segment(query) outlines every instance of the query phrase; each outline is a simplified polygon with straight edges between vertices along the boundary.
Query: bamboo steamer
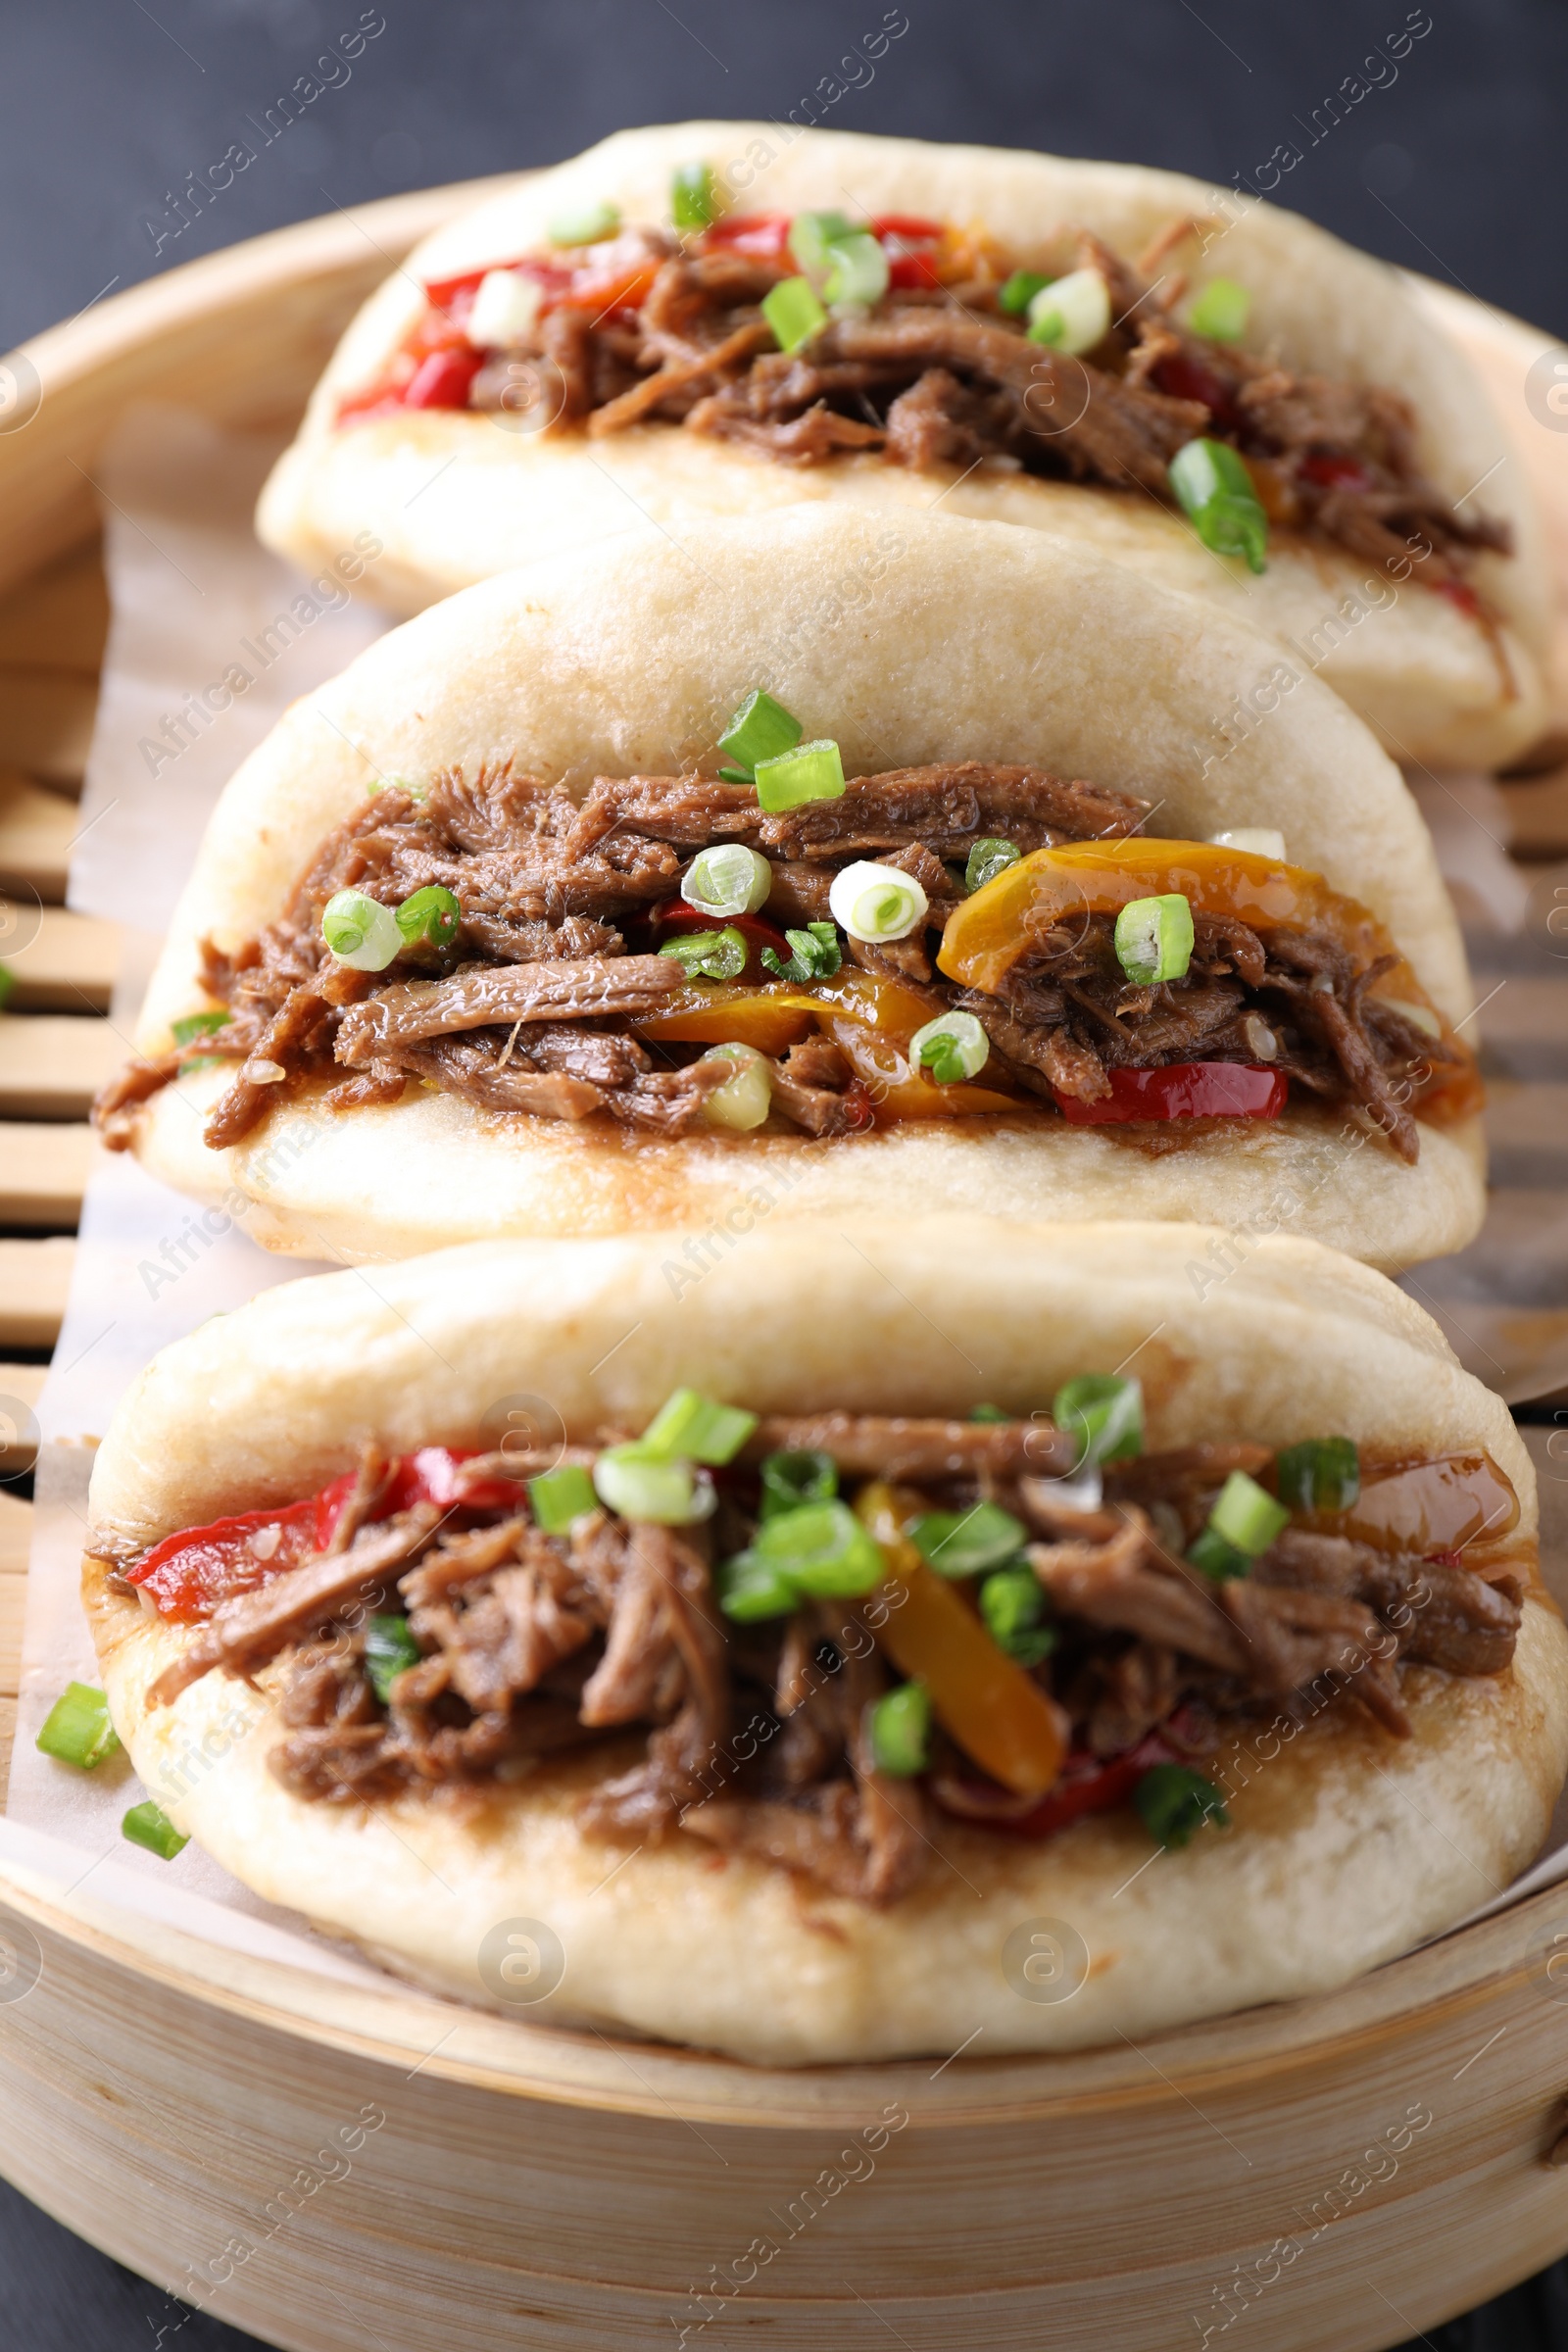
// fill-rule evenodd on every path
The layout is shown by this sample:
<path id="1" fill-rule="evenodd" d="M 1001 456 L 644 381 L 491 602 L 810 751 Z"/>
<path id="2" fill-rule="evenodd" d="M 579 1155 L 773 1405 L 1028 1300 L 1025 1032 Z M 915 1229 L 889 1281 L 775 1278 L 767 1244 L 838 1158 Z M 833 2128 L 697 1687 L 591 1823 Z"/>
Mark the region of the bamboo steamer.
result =
<path id="1" fill-rule="evenodd" d="M 374 1990 L 212 1945 L 6 1865 L 0 1872 L 0 2172 L 49 2212 L 155 2283 L 292 2352 L 535 2352 L 760 2341 L 784 2352 L 905 2345 L 914 2352 L 1019 2352 L 1046 2342 L 1138 2352 L 1245 2331 L 1251 2352 L 1375 2352 L 1495 2292 L 1568 2248 L 1568 1888 L 1554 1888 L 1331 1995 L 1069 2058 L 989 2059 L 978 2049 L 921 2063 L 780 2073 L 474 2012 L 387 1983 Z M 255 240 L 108 302 L 27 347 L 43 397 L 29 423 L 0 435 L 0 589 L 59 558 L 92 528 L 94 453 L 128 399 L 172 398 L 232 425 L 291 422 L 348 314 L 403 251 L 479 191 L 462 186 L 398 199 Z M 1445 322 L 1471 341 L 1495 383 L 1519 382 L 1543 338 L 1445 294 Z M 1568 572 L 1568 444 L 1538 432 L 1528 453 L 1561 511 Z M 1561 1471 L 1539 1432 L 1546 1502 L 1568 1523 Z M 178 2329 L 181 2306 L 150 2295 L 152 2331 Z"/>

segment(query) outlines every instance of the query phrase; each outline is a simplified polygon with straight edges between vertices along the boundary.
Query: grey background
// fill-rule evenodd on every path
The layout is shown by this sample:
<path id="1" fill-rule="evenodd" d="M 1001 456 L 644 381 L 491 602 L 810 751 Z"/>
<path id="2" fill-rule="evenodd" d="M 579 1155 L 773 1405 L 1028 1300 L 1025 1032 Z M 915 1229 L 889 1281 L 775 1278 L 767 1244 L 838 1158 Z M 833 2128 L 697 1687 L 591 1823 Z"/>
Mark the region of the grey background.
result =
<path id="1" fill-rule="evenodd" d="M 44 7 L 0 0 L 0 350 L 143 278 L 267 229 L 401 189 L 556 160 L 621 124 L 706 114 L 808 118 L 818 87 L 884 19 L 882 0 L 674 0 L 382 1 L 367 13 L 385 26 L 270 144 L 254 124 L 363 14 L 351 0 L 56 0 Z M 1318 0 L 1311 8 L 1185 0 L 1085 0 L 1032 7 L 992 0 L 904 0 L 908 25 L 862 81 L 819 115 L 829 126 L 1027 145 L 1161 164 L 1222 182 L 1250 179 L 1284 142 L 1301 151 L 1274 196 L 1376 254 L 1465 287 L 1559 335 L 1568 335 L 1568 252 L 1561 202 L 1568 11 L 1549 0 Z M 18 2352 L 233 2352 L 250 2341 L 206 2316 L 190 2316 L 65 2232 L 0 2184 L 0 2301 Z M 1442 2352 L 1520 2352 L 1568 2345 L 1568 2293 L 1560 2269 L 1424 2340 Z M 1388 37 L 1430 16 L 1431 29 L 1330 127 L 1324 104 Z M 256 160 L 181 225 L 171 199 L 244 139 Z"/>

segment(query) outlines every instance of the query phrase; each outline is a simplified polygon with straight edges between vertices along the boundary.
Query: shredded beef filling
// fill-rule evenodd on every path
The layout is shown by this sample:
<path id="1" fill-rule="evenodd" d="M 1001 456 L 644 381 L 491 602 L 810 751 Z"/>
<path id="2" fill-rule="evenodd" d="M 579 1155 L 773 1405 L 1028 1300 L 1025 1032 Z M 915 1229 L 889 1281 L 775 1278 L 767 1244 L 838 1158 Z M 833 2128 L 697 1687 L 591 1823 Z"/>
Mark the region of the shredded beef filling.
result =
<path id="1" fill-rule="evenodd" d="M 1290 1524 L 1247 1573 L 1216 1584 L 1184 1557 L 1233 1470 L 1267 1475 L 1268 1449 L 1250 1445 L 1204 1445 L 1107 1466 L 1098 1507 L 1063 1498 L 1076 1446 L 1047 1422 L 921 1420 L 836 1413 L 762 1421 L 721 1483 L 716 1516 L 683 1529 L 623 1521 L 600 1507 L 550 1536 L 522 1510 L 417 1504 L 381 1519 L 390 1464 L 371 1446 L 328 1551 L 219 1603 L 152 1693 L 163 1704 L 214 1667 L 245 1677 L 275 1668 L 285 1733 L 270 1765 L 297 1796 L 343 1804 L 422 1787 L 466 1801 L 568 1749 L 599 1750 L 607 1765 L 578 1806 L 585 1834 L 641 1845 L 687 1831 L 723 1851 L 765 1859 L 862 1902 L 887 1903 L 910 1889 L 931 1858 L 934 1806 L 1002 1827 L 1034 1804 L 986 1781 L 953 1739 L 939 1733 L 925 1774 L 894 1780 L 872 1752 L 867 1710 L 899 1678 L 875 1630 L 888 1619 L 867 1601 L 805 1600 L 787 1617 L 735 1624 L 718 1608 L 711 1568 L 756 1538 L 760 1460 L 778 1453 L 830 1453 L 848 1494 L 861 1477 L 894 1481 L 909 1512 L 1000 1504 L 1027 1531 L 1021 1556 L 1041 1588 L 1055 1645 L 1028 1670 L 1064 1715 L 1081 1771 L 1157 1736 L 1169 1756 L 1200 1760 L 1250 1724 L 1312 1720 L 1328 1706 L 1355 1706 L 1389 1737 L 1411 1736 L 1401 1664 L 1492 1677 L 1508 1669 L 1521 1618 L 1523 1570 L 1507 1556 L 1425 1557 Z M 368 1617 L 403 1613 L 416 1656 L 377 1697 L 366 1657 Z M 495 1454 L 466 1462 L 461 1480 L 523 1482 L 554 1460 Z"/>
<path id="2" fill-rule="evenodd" d="M 834 873 L 866 858 L 903 866 L 927 892 L 928 927 L 878 948 L 840 938 L 848 963 L 913 990 L 928 1019 L 955 1005 L 976 1014 L 991 1043 L 980 1085 L 1022 1114 L 1069 1097 L 1090 1105 L 1111 1094 L 1110 1072 L 1210 1060 L 1275 1068 L 1314 1100 L 1365 1113 L 1405 1160 L 1420 1149 L 1411 1109 L 1464 1059 L 1371 991 L 1387 964 L 1361 966 L 1330 937 L 1199 915 L 1192 967 L 1182 980 L 1145 988 L 1128 983 L 1114 953 L 1112 919 L 1098 915 L 1045 934 L 993 995 L 956 989 L 935 970 L 943 924 L 964 896 L 962 867 L 976 839 L 1002 837 L 1021 851 L 1132 834 L 1147 812 L 1143 801 L 1028 767 L 968 760 L 852 779 L 842 796 L 768 815 L 752 788 L 698 777 L 597 779 L 584 800 L 507 771 L 442 775 L 422 800 L 389 786 L 325 840 L 279 919 L 232 956 L 206 946 L 205 983 L 229 1018 L 176 1054 L 127 1066 L 103 1092 L 96 1116 L 111 1148 L 130 1143 L 141 1104 L 186 1063 L 216 1056 L 238 1065 L 204 1131 L 211 1149 L 233 1145 L 300 1086 L 329 1078 L 336 1110 L 396 1102 L 413 1083 L 457 1096 L 484 1110 L 580 1122 L 601 1113 L 632 1136 L 682 1137 L 734 1069 L 703 1049 L 636 1035 L 686 983 L 679 960 L 656 952 L 691 856 L 712 843 L 741 842 L 767 858 L 774 879 L 761 913 L 777 932 L 826 919 Z M 393 906 L 432 883 L 457 895 L 462 925 L 446 949 L 411 948 L 380 973 L 338 964 L 321 938 L 322 908 L 347 887 Z M 873 1123 L 874 1097 L 842 1045 L 809 1036 L 771 1060 L 774 1118 L 814 1138 L 850 1135 Z"/>
<path id="3" fill-rule="evenodd" d="M 596 438 L 655 419 L 729 440 L 790 466 L 812 466 L 849 451 L 880 451 L 888 462 L 922 469 L 982 465 L 1151 493 L 1172 504 L 1168 461 L 1199 434 L 1228 440 L 1250 460 L 1270 521 L 1331 538 L 1378 565 L 1418 564 L 1428 585 L 1456 581 L 1474 550 L 1511 551 L 1507 526 L 1458 508 L 1420 473 L 1411 406 L 1390 389 L 1293 371 L 1179 325 L 1172 313 L 1188 281 L 1168 269 L 1152 283 L 1091 234 L 1079 232 L 1077 266 L 1099 270 L 1109 286 L 1113 326 L 1092 353 L 1077 359 L 1028 341 L 1025 318 L 1003 310 L 999 297 L 1011 263 L 972 238 L 955 283 L 891 292 L 870 309 L 835 318 L 795 355 L 779 352 L 759 306 L 795 265 L 681 246 L 670 236 L 639 228 L 616 242 L 616 256 L 660 265 L 641 310 L 555 308 L 516 349 L 493 353 L 474 377 L 467 400 L 480 409 L 515 403 L 518 371 L 548 370 L 550 405 L 562 425 L 581 424 Z M 1191 224 L 1179 221 L 1155 247 L 1167 247 Z"/>

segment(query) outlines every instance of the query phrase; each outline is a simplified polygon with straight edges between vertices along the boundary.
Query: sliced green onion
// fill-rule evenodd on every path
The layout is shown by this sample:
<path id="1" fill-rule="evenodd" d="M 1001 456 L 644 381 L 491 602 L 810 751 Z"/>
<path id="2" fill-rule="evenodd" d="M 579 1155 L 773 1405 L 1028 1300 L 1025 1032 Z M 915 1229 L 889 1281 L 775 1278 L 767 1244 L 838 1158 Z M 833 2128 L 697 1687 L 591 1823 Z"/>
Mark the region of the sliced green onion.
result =
<path id="1" fill-rule="evenodd" d="M 978 1574 L 1015 1556 L 1027 1539 L 1027 1529 L 1014 1516 L 993 1502 L 981 1501 L 966 1511 L 926 1512 L 909 1526 L 909 1537 L 922 1558 L 943 1577 L 956 1580 Z"/>
<path id="2" fill-rule="evenodd" d="M 405 943 L 392 909 L 360 892 L 347 889 L 337 892 L 324 907 L 320 926 L 326 946 L 340 962 L 358 969 L 376 971 L 386 968 L 401 952 Z"/>
<path id="3" fill-rule="evenodd" d="M 909 1058 L 915 1067 L 926 1069 L 939 1084 L 950 1084 L 976 1076 L 989 1059 L 990 1040 L 976 1016 L 956 1009 L 938 1016 L 915 1032 L 908 1045 Z"/>
<path id="4" fill-rule="evenodd" d="M 1204 436 L 1185 444 L 1169 462 L 1168 476 L 1174 493 L 1203 544 L 1218 554 L 1243 555 L 1252 572 L 1260 573 L 1266 568 L 1267 517 L 1242 457 L 1227 444 Z"/>
<path id="5" fill-rule="evenodd" d="M 635 1443 L 606 1449 L 597 1456 L 593 1472 L 593 1484 L 601 1502 L 627 1520 L 669 1525 L 689 1524 L 710 1517 L 716 1501 L 711 1482 L 688 1461 L 662 1461 L 648 1457 Z"/>
<path id="6" fill-rule="evenodd" d="M 755 690 L 733 714 L 717 745 L 741 772 L 736 780 L 751 782 L 756 764 L 790 752 L 800 741 L 804 731 L 800 722 L 764 690 Z"/>
<path id="7" fill-rule="evenodd" d="M 791 224 L 788 239 L 790 253 L 802 270 L 813 277 L 824 277 L 832 267 L 831 247 L 858 233 L 856 225 L 844 213 L 829 211 L 807 211 L 796 216 Z"/>
<path id="8" fill-rule="evenodd" d="M 817 1449 L 781 1450 L 765 1457 L 760 1466 L 761 1496 L 760 1517 L 764 1521 L 807 1504 L 836 1499 L 838 1492 L 838 1471 L 832 1455 Z"/>
<path id="9" fill-rule="evenodd" d="M 671 956 L 680 962 L 688 979 L 705 978 L 727 980 L 739 976 L 748 961 L 749 948 L 744 935 L 732 926 L 716 931 L 705 931 L 679 936 L 664 943 L 658 951 L 660 955 Z"/>
<path id="10" fill-rule="evenodd" d="M 841 968 L 842 956 L 836 926 L 831 922 L 810 922 L 806 930 L 786 929 L 785 937 L 793 952 L 788 960 L 781 960 L 773 949 L 765 947 L 760 952 L 762 964 L 780 978 L 801 982 L 832 976 Z"/>
<path id="11" fill-rule="evenodd" d="M 640 1450 L 657 1460 L 681 1458 L 713 1466 L 727 1464 L 758 1426 L 758 1416 L 744 1409 L 718 1403 L 693 1389 L 683 1388 L 673 1392 L 639 1440 Z"/>
<path id="12" fill-rule="evenodd" d="M 466 338 L 474 349 L 495 350 L 515 349 L 531 335 L 538 322 L 544 290 L 540 280 L 508 268 L 489 270 L 479 283 L 465 329 Z"/>
<path id="13" fill-rule="evenodd" d="M 0 961 L 0 1010 L 8 1004 L 15 991 L 17 983 L 15 974 L 9 965 Z"/>
<path id="14" fill-rule="evenodd" d="M 574 1520 L 596 1510 L 597 1502 L 592 1480 L 582 1465 L 563 1465 L 555 1470 L 538 1475 L 526 1483 L 534 1520 L 542 1532 L 553 1535 L 566 1532 Z"/>
<path id="15" fill-rule="evenodd" d="M 746 1550 L 718 1564 L 713 1578 L 721 1611 L 737 1623 L 753 1623 L 791 1614 L 799 1604 L 799 1595 L 791 1579 L 778 1568 L 761 1559 L 755 1550 Z"/>
<path id="16" fill-rule="evenodd" d="M 1286 843 L 1284 833 L 1278 829 L 1265 827 L 1246 827 L 1219 832 L 1208 837 L 1211 845 L 1258 856 L 1280 862 L 1286 862 Z"/>
<path id="17" fill-rule="evenodd" d="M 910 1778 L 925 1770 L 928 1764 L 932 1711 L 929 1694 L 924 1685 L 914 1681 L 885 1693 L 867 1707 L 864 1722 L 873 1763 L 878 1771 L 894 1778 Z"/>
<path id="18" fill-rule="evenodd" d="M 416 891 L 397 907 L 394 918 L 405 942 L 410 945 L 422 944 L 443 948 L 451 944 L 462 923 L 462 906 L 455 893 L 443 886 L 430 885 Z"/>
<path id="19" fill-rule="evenodd" d="M 1243 1471 L 1231 1472 L 1209 1515 L 1208 1526 L 1224 1540 L 1252 1559 L 1264 1553 L 1289 1522 L 1290 1511 Z"/>
<path id="20" fill-rule="evenodd" d="M 841 239 L 835 239 L 828 250 L 832 267 L 824 290 L 826 301 L 835 306 L 873 306 L 887 292 L 890 274 L 889 259 L 880 241 L 869 232 L 856 231 Z"/>
<path id="21" fill-rule="evenodd" d="M 714 1125 L 746 1133 L 763 1125 L 771 1107 L 772 1066 L 767 1056 L 749 1045 L 736 1041 L 715 1046 L 699 1057 L 704 1061 L 724 1061 L 735 1065 L 735 1074 L 706 1099 L 703 1104 L 703 1116 Z"/>
<path id="22" fill-rule="evenodd" d="M 879 1544 L 849 1506 L 838 1500 L 807 1504 L 764 1520 L 760 1526 L 753 1548 L 761 1560 L 790 1579 L 799 1591 L 815 1597 L 857 1597 L 872 1590 L 885 1576 L 885 1566 Z"/>
<path id="23" fill-rule="evenodd" d="M 1184 895 L 1172 893 L 1133 901 L 1119 909 L 1114 930 L 1114 949 L 1123 971 L 1130 980 L 1142 986 L 1181 978 L 1189 970 L 1195 936 L 1191 905 Z"/>
<path id="24" fill-rule="evenodd" d="M 198 1038 L 219 1031 L 227 1024 L 230 1016 L 226 1011 L 205 1011 L 184 1016 L 172 1024 L 172 1033 L 175 1046 L 182 1048 L 188 1046 Z"/>
<path id="25" fill-rule="evenodd" d="M 798 276 L 780 281 L 772 287 L 761 303 L 762 315 L 784 354 L 792 354 L 815 336 L 827 323 L 827 312 L 808 277 Z"/>
<path id="26" fill-rule="evenodd" d="M 1021 853 L 1013 843 L 999 837 L 988 837 L 977 840 L 971 847 L 964 872 L 966 890 L 972 894 L 979 890 L 1013 863 L 1018 862 Z"/>
<path id="27" fill-rule="evenodd" d="M 1279 1501 L 1290 1508 L 1332 1513 L 1351 1509 L 1360 1494 L 1359 1456 L 1354 1442 L 1342 1436 L 1301 1442 L 1277 1453 L 1275 1465 Z"/>
<path id="28" fill-rule="evenodd" d="M 701 851 L 681 879 L 681 898 L 704 912 L 727 917 L 757 911 L 766 901 L 772 888 L 773 872 L 768 859 L 742 844 L 730 843 Z"/>
<path id="29" fill-rule="evenodd" d="M 998 299 L 1003 312 L 1016 316 L 1026 313 L 1036 296 L 1053 281 L 1045 274 L 1020 269 L 1014 271 L 1001 288 Z"/>
<path id="30" fill-rule="evenodd" d="M 166 1861 L 173 1860 L 190 1840 L 180 1833 L 155 1803 L 146 1801 L 129 1809 L 122 1818 L 122 1833 L 126 1839 L 143 1847 Z"/>
<path id="31" fill-rule="evenodd" d="M 1240 340 L 1247 326 L 1251 298 L 1248 290 L 1235 280 L 1220 275 L 1209 281 L 1198 295 L 1188 314 L 1188 324 L 1192 331 L 1210 340 L 1232 342 Z"/>
<path id="32" fill-rule="evenodd" d="M 405 1616 L 394 1614 L 371 1615 L 367 1624 L 364 1653 L 366 1671 L 376 1696 L 384 1706 L 390 1703 L 391 1685 L 400 1674 L 420 1661 L 422 1653 Z"/>
<path id="33" fill-rule="evenodd" d="M 696 161 L 677 166 L 672 176 L 671 213 L 673 226 L 683 234 L 698 232 L 711 224 L 719 211 L 713 172 L 707 161 Z"/>
<path id="34" fill-rule="evenodd" d="M 121 1743 L 111 1722 L 105 1692 L 73 1680 L 52 1708 L 36 1738 L 36 1747 L 45 1754 L 88 1771 L 119 1749 Z"/>
<path id="35" fill-rule="evenodd" d="M 1250 1565 L 1250 1556 L 1209 1526 L 1202 1530 L 1188 1550 L 1186 1556 L 1189 1563 L 1213 1581 L 1220 1582 L 1248 1575 Z"/>
<path id="36" fill-rule="evenodd" d="M 1107 1374 L 1086 1374 L 1069 1381 L 1055 1394 L 1051 1416 L 1058 1430 L 1075 1437 L 1084 1449 L 1075 1469 L 1140 1456 L 1144 1442 L 1143 1398 L 1140 1380 Z"/>
<path id="37" fill-rule="evenodd" d="M 785 753 L 756 761 L 755 780 L 759 805 L 765 812 L 778 812 L 808 802 L 843 797 L 846 787 L 838 742 L 831 739 L 815 739 Z"/>
<path id="38" fill-rule="evenodd" d="M 1004 1568 L 988 1575 L 979 1590 L 980 1614 L 1000 1648 L 1028 1668 L 1038 1664 L 1056 1646 L 1056 1629 L 1046 1621 L 1046 1596 L 1036 1577 L 1026 1568 Z"/>
<path id="39" fill-rule="evenodd" d="M 620 223 L 620 212 L 611 201 L 584 199 L 575 206 L 565 208 L 551 220 L 547 231 L 550 242 L 559 247 L 579 247 L 599 242 L 614 234 Z"/>
<path id="40" fill-rule="evenodd" d="M 1183 1765 L 1157 1764 L 1142 1776 L 1134 1792 L 1134 1805 L 1151 1837 L 1166 1849 L 1182 1849 L 1206 1823 L 1227 1827 L 1229 1819 L 1220 1790 L 1200 1774 Z"/>
<path id="41" fill-rule="evenodd" d="M 968 1417 L 971 1423 L 992 1425 L 1008 1423 L 1017 1417 L 989 1402 L 974 1405 Z"/>
<path id="42" fill-rule="evenodd" d="M 919 882 L 901 868 L 864 859 L 851 864 L 835 874 L 829 893 L 830 908 L 839 925 L 853 938 L 871 944 L 901 940 L 924 925 L 930 907 L 926 894 Z"/>
<path id="43" fill-rule="evenodd" d="M 1109 330 L 1111 319 L 1109 292 L 1105 280 L 1097 270 L 1078 270 L 1049 283 L 1035 294 L 1029 305 L 1028 340 L 1071 354 L 1086 352 L 1101 342 Z"/>

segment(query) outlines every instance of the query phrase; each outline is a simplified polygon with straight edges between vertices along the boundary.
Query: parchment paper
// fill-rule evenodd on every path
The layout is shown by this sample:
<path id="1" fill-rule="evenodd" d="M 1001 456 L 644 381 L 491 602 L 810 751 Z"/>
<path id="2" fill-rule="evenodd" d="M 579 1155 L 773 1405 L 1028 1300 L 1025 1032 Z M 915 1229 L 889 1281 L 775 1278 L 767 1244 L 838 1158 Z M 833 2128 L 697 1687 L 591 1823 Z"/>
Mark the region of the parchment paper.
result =
<path id="1" fill-rule="evenodd" d="M 127 925 L 125 958 L 112 1017 L 127 1044 L 158 939 L 221 782 L 291 700 L 342 666 L 387 623 L 364 610 L 335 609 L 253 541 L 249 514 L 271 449 L 172 411 L 132 413 L 99 476 L 106 495 L 107 558 L 114 613 L 80 836 L 72 868 L 71 905 Z M 368 1983 L 386 1982 L 364 1961 L 249 1893 L 192 1842 L 169 1865 L 122 1840 L 120 1818 L 141 1793 L 124 1759 L 85 1775 L 39 1755 L 33 1742 L 44 1716 L 68 1680 L 99 1680 L 77 1592 L 92 1448 L 129 1381 L 161 1347 L 273 1283 L 327 1269 L 269 1255 L 245 1235 L 243 1203 L 207 1220 L 124 1156 L 100 1154 L 86 1191 L 71 1302 L 39 1409 L 41 1437 L 18 1732 L 0 1855 L 68 1891 L 78 1885 L 224 1946 Z M 1485 778 L 1413 778 L 1472 924 L 1505 943 L 1528 931 L 1531 891 L 1507 858 L 1496 791 Z M 1568 1605 L 1568 1462 L 1551 1455 L 1552 1432 L 1529 1432 L 1543 1479 L 1544 1563 Z M 256 673 L 245 690 L 165 760 L 151 760 L 145 747 L 172 741 L 162 724 L 236 659 Z M 1568 1874 L 1568 1800 L 1541 1859 L 1486 1910 L 1490 1912 Z M 301 627 L 271 662 L 248 661 L 270 628 L 293 612 Z M 1465 1258 L 1418 1271 L 1428 1292 L 1467 1280 Z M 1560 1220 L 1568 1265 L 1568 1209 L 1553 1196 Z"/>

